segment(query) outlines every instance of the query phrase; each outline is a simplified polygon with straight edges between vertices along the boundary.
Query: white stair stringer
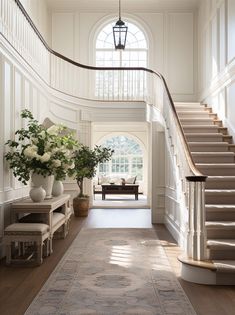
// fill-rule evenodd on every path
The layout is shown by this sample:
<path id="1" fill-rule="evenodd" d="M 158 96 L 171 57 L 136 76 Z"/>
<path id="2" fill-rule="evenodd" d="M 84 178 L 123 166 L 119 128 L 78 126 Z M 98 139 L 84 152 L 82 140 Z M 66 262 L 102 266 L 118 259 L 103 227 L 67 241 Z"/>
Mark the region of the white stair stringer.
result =
<path id="1" fill-rule="evenodd" d="M 208 176 L 205 186 L 205 201 L 207 241 L 207 254 L 208 260 L 204 261 L 196 261 L 185 256 L 178 257 L 182 264 L 182 271 L 181 275 L 183 279 L 197 283 L 230 285 L 235 283 L 235 163 L 234 146 L 231 142 L 231 138 L 227 133 L 227 129 L 223 127 L 221 121 L 217 119 L 217 115 L 212 113 L 212 109 L 198 103 L 176 103 L 176 109 L 195 163 L 202 174 Z"/>

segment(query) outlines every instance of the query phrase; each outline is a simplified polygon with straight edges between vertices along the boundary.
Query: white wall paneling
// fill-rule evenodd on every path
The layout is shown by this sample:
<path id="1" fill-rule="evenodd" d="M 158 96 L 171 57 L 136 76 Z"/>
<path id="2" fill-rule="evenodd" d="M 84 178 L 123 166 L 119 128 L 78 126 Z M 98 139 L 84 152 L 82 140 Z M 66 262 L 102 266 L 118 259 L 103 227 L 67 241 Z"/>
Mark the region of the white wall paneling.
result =
<path id="1" fill-rule="evenodd" d="M 170 91 L 174 94 L 185 95 L 194 95 L 194 28 L 194 17 L 193 13 L 168 13 L 168 45 L 167 43 L 168 50 L 167 54 L 168 68 L 168 79 Z"/>
<path id="2" fill-rule="evenodd" d="M 51 42 L 51 20 L 50 11 L 47 5 L 47 1 L 29 0 L 21 0 L 21 2 L 33 21 L 44 37 L 48 44 L 52 43 Z"/>
<path id="3" fill-rule="evenodd" d="M 218 7 L 219 13 L 219 48 L 220 66 L 220 70 L 221 72 L 224 68 L 226 64 L 226 41 L 226 24 L 225 13 L 226 15 L 225 6 L 225 2 L 223 1 L 220 7 L 219 9 Z"/>
<path id="4" fill-rule="evenodd" d="M 235 57 L 235 39 L 234 41 L 235 35 L 235 1 L 233 0 L 227 0 L 227 46 L 228 44 L 227 51 L 227 59 L 228 63 L 231 63 L 232 59 L 233 61 Z"/>
<path id="5" fill-rule="evenodd" d="M 76 40 L 74 36 L 75 30 L 75 21 L 74 23 L 75 18 L 75 14 L 71 12 L 72 13 L 54 13 L 52 16 L 52 29 L 53 33 L 52 40 L 52 46 L 54 50 L 59 52 L 67 57 L 72 58 L 70 59 L 75 59 L 74 50 L 74 44 Z"/>
<path id="6" fill-rule="evenodd" d="M 162 10 L 162 12 L 136 12 L 133 9 L 132 12 L 122 16 L 127 20 L 129 20 L 141 26 L 148 38 L 149 46 L 149 67 L 162 73 L 167 76 L 171 91 L 175 100 L 184 101 L 182 100 L 195 101 L 197 96 L 196 86 L 197 74 L 197 29 L 194 27 L 196 19 L 196 11 L 192 10 L 180 12 L 169 12 Z M 63 54 L 63 53 L 81 63 L 88 64 L 94 64 L 95 60 L 95 39 L 97 35 L 97 30 L 107 22 L 116 18 L 113 14 L 107 14 L 106 12 L 84 11 L 80 12 L 78 9 L 73 12 L 52 12 L 52 48 Z M 87 78 L 82 73 L 80 83 L 82 85 Z M 66 30 L 66 38 L 62 35 Z"/>
<path id="7" fill-rule="evenodd" d="M 231 0 L 212 1 L 207 0 L 200 2 L 199 15 L 199 30 L 200 50 L 199 55 L 201 56 L 200 65 L 200 74 L 199 81 L 201 82 L 200 87 L 199 100 L 203 102 L 207 103 L 213 107 L 214 111 L 218 113 L 219 117 L 229 129 L 230 133 L 235 137 L 235 126 L 233 105 L 235 101 L 234 87 L 235 73 L 235 1 Z"/>
<path id="8" fill-rule="evenodd" d="M 211 29 L 211 63 L 212 75 L 212 79 L 217 75 L 219 66 L 218 51 L 218 22 L 217 15 L 216 13 L 212 20 Z"/>
<path id="9" fill-rule="evenodd" d="M 152 156 L 151 159 L 152 163 L 151 168 L 151 181 L 152 179 L 151 185 L 152 191 L 151 198 L 152 220 L 153 223 L 164 223 L 165 213 L 165 137 L 164 130 L 163 126 L 158 123 L 160 122 L 151 122 L 151 152 Z"/>
<path id="10" fill-rule="evenodd" d="M 235 140 L 235 108 L 234 104 L 235 100 L 235 79 L 229 86 L 228 85 L 226 90 L 227 92 L 227 109 L 226 114 L 228 123 L 229 123 L 228 127 L 230 128 L 230 132 L 232 132 Z"/>
<path id="11" fill-rule="evenodd" d="M 3 62 L 3 75 L 4 79 L 3 86 L 3 101 L 4 107 L 3 111 L 4 115 L 4 144 L 7 140 L 12 138 L 13 128 L 14 128 L 12 116 L 13 116 L 13 109 L 12 105 L 13 93 L 13 83 L 12 66 L 8 61 L 4 59 Z M 4 164 L 4 171 L 3 175 L 4 179 L 4 191 L 8 191 L 12 189 L 12 179 L 11 174 L 8 169 L 8 168 L 5 161 Z"/>

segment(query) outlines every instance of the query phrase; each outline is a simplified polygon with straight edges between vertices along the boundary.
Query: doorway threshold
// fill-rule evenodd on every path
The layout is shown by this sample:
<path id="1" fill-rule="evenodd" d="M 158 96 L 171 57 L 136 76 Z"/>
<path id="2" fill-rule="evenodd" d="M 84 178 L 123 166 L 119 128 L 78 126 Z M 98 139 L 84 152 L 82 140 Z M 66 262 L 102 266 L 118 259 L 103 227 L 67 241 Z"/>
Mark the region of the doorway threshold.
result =
<path id="1" fill-rule="evenodd" d="M 139 196 L 138 200 L 135 200 L 134 196 L 124 195 L 111 195 L 106 196 L 106 200 L 102 200 L 102 196 L 100 195 L 96 195 L 95 200 L 93 200 L 93 204 L 92 204 L 91 208 L 102 209 L 109 208 L 114 209 L 118 208 L 119 209 L 149 209 L 150 207 L 147 201 L 147 197 L 144 195 L 139 195 Z"/>

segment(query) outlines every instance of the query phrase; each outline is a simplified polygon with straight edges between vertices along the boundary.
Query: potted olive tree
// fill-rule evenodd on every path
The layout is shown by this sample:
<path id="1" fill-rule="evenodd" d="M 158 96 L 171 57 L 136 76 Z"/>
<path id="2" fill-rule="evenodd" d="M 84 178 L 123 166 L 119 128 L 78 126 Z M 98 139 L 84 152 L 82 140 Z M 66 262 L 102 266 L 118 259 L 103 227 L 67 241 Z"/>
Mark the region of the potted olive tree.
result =
<path id="1" fill-rule="evenodd" d="M 95 176 L 98 164 L 110 160 L 113 153 L 112 149 L 100 146 L 95 146 L 94 149 L 90 149 L 89 147 L 84 145 L 80 145 L 78 150 L 75 151 L 74 157 L 74 161 L 75 167 L 69 172 L 73 175 L 77 182 L 79 188 L 79 192 L 78 196 L 74 198 L 73 203 L 74 212 L 75 216 L 87 216 L 89 207 L 89 196 L 84 194 L 84 178 L 91 179 Z"/>

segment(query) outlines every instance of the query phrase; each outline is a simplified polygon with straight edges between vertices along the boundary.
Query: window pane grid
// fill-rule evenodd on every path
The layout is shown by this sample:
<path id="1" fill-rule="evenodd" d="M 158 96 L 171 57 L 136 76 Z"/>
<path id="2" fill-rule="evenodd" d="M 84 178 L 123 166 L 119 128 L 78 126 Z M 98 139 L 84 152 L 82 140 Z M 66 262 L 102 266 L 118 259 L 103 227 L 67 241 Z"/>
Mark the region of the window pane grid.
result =
<path id="1" fill-rule="evenodd" d="M 101 163 L 98 169 L 98 174 L 106 175 L 113 176 L 111 175 L 118 176 L 137 176 L 137 180 L 143 180 L 143 154 L 140 145 L 132 139 L 125 136 L 117 136 L 106 140 L 103 144 L 106 147 L 111 147 L 114 151 L 112 158 L 109 162 Z"/>
<path id="2" fill-rule="evenodd" d="M 98 36 L 96 44 L 96 66 L 101 67 L 147 67 L 147 44 L 144 33 L 135 25 L 131 23 L 127 23 L 128 29 L 128 33 L 126 47 L 124 51 L 115 51 L 114 49 L 112 28 L 113 24 L 112 23 L 105 26 Z M 146 89 L 146 76 L 139 71 L 123 72 L 118 73 L 114 71 L 110 71 L 110 74 L 105 73 L 101 74 L 100 72 L 96 75 L 95 90 L 95 96 L 99 98 L 116 100 L 127 99 L 133 100 L 136 99 L 142 99 Z"/>

